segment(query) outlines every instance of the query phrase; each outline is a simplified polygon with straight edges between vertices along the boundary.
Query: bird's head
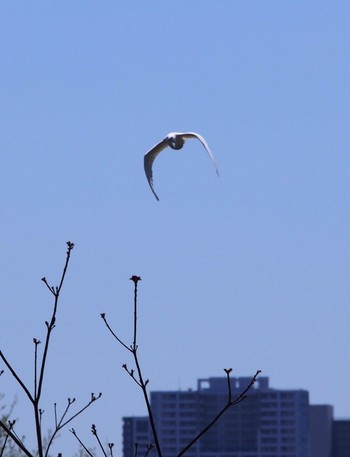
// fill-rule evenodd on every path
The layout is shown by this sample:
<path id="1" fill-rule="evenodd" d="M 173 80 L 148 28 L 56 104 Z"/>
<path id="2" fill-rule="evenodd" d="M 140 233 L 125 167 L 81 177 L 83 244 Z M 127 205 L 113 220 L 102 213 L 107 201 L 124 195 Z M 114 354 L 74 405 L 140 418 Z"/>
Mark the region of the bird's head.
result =
<path id="1" fill-rule="evenodd" d="M 171 133 L 167 136 L 167 140 L 170 147 L 175 150 L 181 149 L 183 146 L 185 141 L 181 135 L 175 133 Z"/>

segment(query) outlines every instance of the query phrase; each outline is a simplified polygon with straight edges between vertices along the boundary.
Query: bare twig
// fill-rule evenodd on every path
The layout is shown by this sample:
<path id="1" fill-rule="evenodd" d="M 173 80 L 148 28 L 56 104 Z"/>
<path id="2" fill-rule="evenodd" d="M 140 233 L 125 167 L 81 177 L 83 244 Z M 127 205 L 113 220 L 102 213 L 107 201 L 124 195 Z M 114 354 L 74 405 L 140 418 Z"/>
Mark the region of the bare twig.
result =
<path id="1" fill-rule="evenodd" d="M 6 434 L 3 444 L 0 451 L 0 457 L 2 457 L 8 440 L 10 435 Z M 8 424 L 9 424 L 8 426 L 9 430 L 13 431 L 13 427 L 16 421 L 15 420 L 11 421 L 9 419 Z"/>
<path id="2" fill-rule="evenodd" d="M 20 378 L 17 373 L 13 368 L 6 358 L 2 351 L 0 349 L 0 357 L 5 364 L 8 369 L 12 375 L 18 383 L 29 399 L 33 404 L 34 400 L 34 399 L 22 380 Z"/>
<path id="3" fill-rule="evenodd" d="M 83 443 L 78 436 L 73 428 L 71 429 L 70 430 L 71 434 L 72 433 L 79 443 L 87 453 L 90 457 L 94 457 L 94 456 L 90 451 Z"/>
<path id="4" fill-rule="evenodd" d="M 108 443 L 108 447 L 110 452 L 110 456 L 113 457 L 113 451 L 114 443 Z"/>
<path id="5" fill-rule="evenodd" d="M 100 315 L 104 322 L 106 326 L 115 339 L 126 349 L 131 352 L 132 352 L 132 349 L 125 344 L 114 332 L 108 323 L 106 319 L 106 313 L 101 313 Z"/>
<path id="6" fill-rule="evenodd" d="M 141 277 L 134 275 L 130 278 L 134 283 L 134 330 L 133 341 L 132 350 L 135 354 L 137 350 L 137 287 L 138 283 L 141 279 Z"/>
<path id="7" fill-rule="evenodd" d="M 99 446 L 103 453 L 105 457 L 108 457 L 106 452 L 105 451 L 100 439 L 97 432 L 97 428 L 96 428 L 95 424 L 92 424 L 91 429 L 92 434 L 94 435 L 99 445 Z"/>
<path id="8" fill-rule="evenodd" d="M 141 279 L 141 277 L 134 275 L 129 279 L 134 282 L 134 307 L 133 330 L 133 342 L 129 348 L 115 333 L 107 322 L 105 313 L 101 313 L 101 317 L 104 321 L 107 327 L 116 340 L 125 348 L 132 353 L 136 368 L 137 378 L 135 376 L 135 370 L 129 370 L 125 363 L 123 367 L 141 389 L 143 394 L 149 418 L 155 445 L 159 457 L 162 457 L 162 453 L 159 441 L 152 410 L 148 396 L 147 389 L 148 379 L 144 381 L 138 357 L 137 330 L 137 291 L 138 283 Z M 137 446 L 134 451 L 137 453 Z"/>
<path id="9" fill-rule="evenodd" d="M 154 446 L 152 442 L 150 445 L 149 443 L 146 447 L 146 448 L 145 456 L 143 457 L 147 457 L 150 452 L 150 451 L 154 449 Z"/>
<path id="10" fill-rule="evenodd" d="M 5 432 L 14 442 L 22 451 L 27 457 L 34 457 L 33 455 L 26 447 L 13 430 L 11 430 L 10 426 L 6 426 L 5 422 L 0 421 L 0 426 Z"/>
<path id="11" fill-rule="evenodd" d="M 57 405 L 58 404 L 54 403 L 54 414 L 55 426 L 56 430 L 58 426 L 57 413 Z M 69 399 L 68 400 L 69 402 Z"/>
<path id="12" fill-rule="evenodd" d="M 101 397 L 103 393 L 99 393 L 97 396 L 92 392 L 90 401 L 83 407 L 79 411 L 72 415 L 69 419 L 65 420 L 65 418 L 71 406 L 76 400 L 75 398 L 68 398 L 66 407 L 59 421 L 57 421 L 57 409 L 56 404 L 54 405 L 55 413 L 55 421 L 56 425 L 53 433 L 49 440 L 45 454 L 45 457 L 47 457 L 51 446 L 53 442 L 59 431 L 84 411 L 93 403 Z"/>
<path id="13" fill-rule="evenodd" d="M 35 338 L 33 338 L 34 346 L 35 344 L 34 359 L 34 398 L 36 397 L 37 393 L 37 358 L 38 346 L 41 342 L 41 341 Z"/>
<path id="14" fill-rule="evenodd" d="M 59 424 L 59 427 L 60 429 L 67 425 L 69 423 L 84 411 L 93 403 L 100 398 L 101 398 L 102 394 L 101 391 L 97 396 L 93 393 L 91 393 L 91 398 L 89 402 L 76 413 L 67 420 L 64 422 Z"/>
<path id="15" fill-rule="evenodd" d="M 50 323 L 47 323 L 47 334 L 43 354 L 38 385 L 38 391 L 35 399 L 36 404 L 40 399 L 43 382 L 47 356 L 50 339 L 52 330 L 55 326 L 58 303 L 60 294 L 66 274 L 68 266 L 70 260 L 71 252 L 74 247 L 74 243 L 68 241 L 67 244 L 66 260 L 65 263 L 59 286 L 54 289 L 53 287 L 49 288 L 55 298 L 54 302 L 54 306 L 53 313 L 51 318 Z M 43 282 L 47 285 L 46 279 L 42 278 Z"/>
<path id="16" fill-rule="evenodd" d="M 34 399 L 34 411 L 39 457 L 43 457 L 43 446 L 41 432 L 41 425 L 39 409 L 39 405 L 43 384 L 47 358 L 51 334 L 55 326 L 56 316 L 60 294 L 66 274 L 70 259 L 72 249 L 74 248 L 74 243 L 68 241 L 67 244 L 66 259 L 58 288 L 49 287 L 45 277 L 41 280 L 46 284 L 50 291 L 54 296 L 54 305 L 50 323 L 46 322 L 47 332 L 44 347 L 41 363 L 39 378 L 37 388 Z"/>

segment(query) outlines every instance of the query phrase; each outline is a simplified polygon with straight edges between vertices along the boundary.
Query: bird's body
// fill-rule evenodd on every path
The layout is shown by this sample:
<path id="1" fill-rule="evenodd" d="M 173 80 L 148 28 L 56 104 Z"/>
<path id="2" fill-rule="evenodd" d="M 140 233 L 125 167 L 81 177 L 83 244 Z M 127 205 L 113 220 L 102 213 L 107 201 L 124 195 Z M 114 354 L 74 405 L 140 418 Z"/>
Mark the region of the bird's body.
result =
<path id="1" fill-rule="evenodd" d="M 168 146 L 175 150 L 178 150 L 182 148 L 184 144 L 186 139 L 194 138 L 199 140 L 202 144 L 206 150 L 215 167 L 217 175 L 219 175 L 218 169 L 213 155 L 205 139 L 200 135 L 196 133 L 192 132 L 181 133 L 177 132 L 170 132 L 165 138 L 146 153 L 144 157 L 144 167 L 147 179 L 149 183 L 151 189 L 157 200 L 159 199 L 153 188 L 153 179 L 152 166 L 155 159 L 158 155 L 161 152 Z"/>

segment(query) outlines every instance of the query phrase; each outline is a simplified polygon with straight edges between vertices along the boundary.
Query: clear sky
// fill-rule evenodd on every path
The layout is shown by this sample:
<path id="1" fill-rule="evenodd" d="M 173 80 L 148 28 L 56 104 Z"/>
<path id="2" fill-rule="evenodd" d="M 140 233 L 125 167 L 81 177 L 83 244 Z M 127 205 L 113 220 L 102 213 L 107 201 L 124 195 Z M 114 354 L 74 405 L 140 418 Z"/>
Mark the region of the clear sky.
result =
<path id="1" fill-rule="evenodd" d="M 312 403 L 334 404 L 336 417 L 350 417 L 349 389 L 350 255 L 350 91 L 350 3 L 346 1 L 144 1 L 46 1 L 22 2 L 11 0 L 0 4 L 0 139 L 1 232 L 0 293 L 1 319 L 0 347 L 30 386 L 33 378 L 33 337 L 44 339 L 46 319 L 50 318 L 52 299 L 40 278 L 45 275 L 50 283 L 57 285 L 64 261 L 67 239 L 75 243 L 50 352 L 43 406 L 45 427 L 53 427 L 53 402 L 63 409 L 67 397 L 76 397 L 80 405 L 87 401 L 91 392 L 103 392 L 103 398 L 72 425 L 90 447 L 95 444 L 88 428 L 95 422 L 104 441 L 115 441 L 120 449 L 122 416 L 146 414 L 141 393 L 122 369 L 123 362 L 132 365 L 129 355 L 112 340 L 98 314 L 105 312 L 115 331 L 126 341 L 132 341 L 133 274 L 143 277 L 139 287 L 140 325 L 139 330 L 140 358 L 151 390 L 195 388 L 197 378 L 222 375 L 224 367 L 233 367 L 235 377 L 250 375 L 260 368 L 275 388 L 309 389 Z M 221 174 L 218 178 L 201 144 L 191 139 L 182 151 L 164 151 L 154 163 L 154 183 L 160 202 L 151 193 L 143 171 L 143 154 L 171 131 L 197 131 L 206 138 L 216 158 Z M 32 441 L 27 400 L 19 393 L 15 413 L 20 419 L 17 432 Z M 55 449 L 71 456 L 78 448 L 73 436 L 65 429 Z M 18 391 L 8 372 L 1 377 L 0 388 L 9 404 Z"/>

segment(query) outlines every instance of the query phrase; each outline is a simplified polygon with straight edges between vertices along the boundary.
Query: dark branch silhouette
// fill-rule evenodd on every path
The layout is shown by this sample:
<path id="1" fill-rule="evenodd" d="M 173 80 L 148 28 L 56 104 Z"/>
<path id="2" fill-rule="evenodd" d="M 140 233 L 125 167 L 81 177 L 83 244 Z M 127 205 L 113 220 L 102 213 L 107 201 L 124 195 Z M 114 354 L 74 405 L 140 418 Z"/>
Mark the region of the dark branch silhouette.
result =
<path id="1" fill-rule="evenodd" d="M 133 329 L 133 341 L 131 345 L 128 345 L 118 337 L 111 327 L 107 320 L 105 312 L 100 315 L 109 331 L 112 335 L 126 350 L 132 354 L 136 369 L 130 369 L 125 362 L 122 367 L 139 387 L 142 391 L 154 440 L 154 444 L 147 446 L 145 457 L 147 457 L 150 451 L 155 448 L 159 457 L 162 457 L 162 452 L 158 436 L 157 429 L 147 390 L 148 379 L 144 380 L 138 354 L 137 329 L 137 300 L 138 284 L 141 279 L 139 276 L 133 275 L 130 279 L 134 284 L 134 306 Z M 229 408 L 245 400 L 249 391 L 253 386 L 257 378 L 261 371 L 258 369 L 248 385 L 236 398 L 232 398 L 232 392 L 230 378 L 231 368 L 224 370 L 227 376 L 228 394 L 227 402 L 214 418 L 178 453 L 177 457 L 181 457 L 218 421 Z M 135 457 L 138 457 L 138 446 L 135 442 Z"/>
<path id="2" fill-rule="evenodd" d="M 123 367 L 134 381 L 141 388 L 146 406 L 154 440 L 154 444 L 159 456 L 160 457 L 162 454 L 155 423 L 153 413 L 147 391 L 147 385 L 150 380 L 144 380 L 137 352 L 138 348 L 137 339 L 137 291 L 138 283 L 142 278 L 138 276 L 134 275 L 129 279 L 134 282 L 134 304 L 133 337 L 133 341 L 129 348 L 112 330 L 106 319 L 105 313 L 101 313 L 101 317 L 104 321 L 108 329 L 117 341 L 132 354 L 136 368 L 136 376 L 134 370 L 129 370 L 125 363 Z"/>
<path id="3" fill-rule="evenodd" d="M 37 447 L 35 454 L 39 457 L 47 457 L 52 444 L 59 431 L 89 407 L 93 403 L 101 397 L 101 392 L 99 395 L 91 394 L 91 398 L 87 404 L 74 413 L 69 418 L 67 415 L 70 409 L 71 405 L 75 402 L 75 398 L 72 399 L 68 398 L 68 403 L 59 420 L 57 416 L 57 405 L 54 403 L 54 411 L 55 427 L 53 433 L 49 438 L 46 447 L 42 436 L 42 418 L 44 411 L 40 406 L 42 390 L 44 385 L 45 373 L 51 337 L 56 324 L 59 299 L 66 275 L 71 256 L 71 252 L 74 247 L 74 243 L 68 241 L 65 262 L 60 280 L 59 285 L 55 287 L 49 285 L 45 276 L 41 279 L 48 289 L 54 298 L 53 309 L 51 317 L 49 321 L 45 321 L 46 329 L 46 335 L 41 360 L 38 353 L 38 347 L 41 342 L 38 338 L 33 338 L 34 348 L 34 385 L 32 393 L 22 380 L 20 376 L 11 363 L 7 359 L 3 352 L 0 350 L 0 358 L 12 376 L 19 385 L 26 395 L 31 404 L 33 409 Z M 14 421 L 8 425 L 3 421 L 0 420 L 0 426 L 4 431 L 6 435 L 5 446 L 9 437 L 27 457 L 34 457 L 33 452 L 32 454 L 15 432 L 13 427 Z"/>

